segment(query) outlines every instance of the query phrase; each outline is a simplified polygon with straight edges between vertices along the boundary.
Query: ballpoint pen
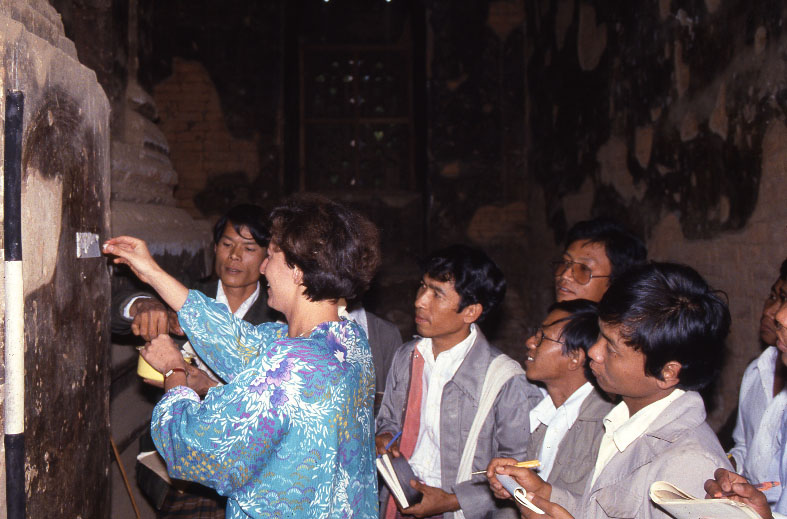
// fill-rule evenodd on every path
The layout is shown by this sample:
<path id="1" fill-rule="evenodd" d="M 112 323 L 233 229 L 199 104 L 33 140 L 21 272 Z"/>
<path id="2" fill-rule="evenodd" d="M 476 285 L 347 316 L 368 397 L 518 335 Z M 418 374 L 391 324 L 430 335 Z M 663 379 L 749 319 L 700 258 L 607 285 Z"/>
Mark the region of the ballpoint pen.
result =
<path id="1" fill-rule="evenodd" d="M 521 468 L 536 468 L 540 466 L 540 460 L 530 460 L 528 461 L 523 461 L 509 466 L 513 466 Z M 473 475 L 485 474 L 487 470 L 483 470 L 470 473 Z"/>
<path id="2" fill-rule="evenodd" d="M 764 492 L 774 487 L 780 486 L 780 481 L 766 481 L 768 482 L 763 482 L 751 485 L 757 490 Z M 723 497 L 727 497 L 737 495 L 735 492 L 722 492 L 721 495 Z"/>
<path id="3" fill-rule="evenodd" d="M 401 435 L 402 433 L 400 430 L 399 432 L 395 434 L 391 440 L 385 445 L 384 449 L 386 452 Z M 381 455 L 376 456 L 379 458 Z"/>

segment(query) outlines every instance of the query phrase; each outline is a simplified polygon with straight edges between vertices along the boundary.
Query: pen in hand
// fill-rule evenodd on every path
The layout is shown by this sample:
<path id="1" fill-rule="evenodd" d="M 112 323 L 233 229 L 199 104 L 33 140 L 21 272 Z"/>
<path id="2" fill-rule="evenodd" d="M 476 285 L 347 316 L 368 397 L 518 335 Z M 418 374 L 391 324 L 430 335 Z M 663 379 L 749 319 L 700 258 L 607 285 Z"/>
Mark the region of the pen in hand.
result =
<path id="1" fill-rule="evenodd" d="M 763 482 L 751 485 L 757 490 L 764 492 L 772 488 L 780 485 L 780 481 L 766 481 L 768 482 Z M 722 492 L 721 495 L 723 497 L 728 497 L 738 495 L 734 492 Z"/>
<path id="2" fill-rule="evenodd" d="M 536 468 L 540 466 L 540 460 L 530 460 L 526 461 L 518 462 L 512 466 L 522 468 L 527 468 L 531 469 Z M 483 470 L 470 473 L 473 475 L 485 474 L 487 470 Z"/>
<path id="3" fill-rule="evenodd" d="M 387 451 L 401 435 L 402 433 L 400 430 L 399 432 L 395 434 L 391 440 L 385 445 L 384 450 Z M 376 457 L 381 458 L 381 454 Z"/>

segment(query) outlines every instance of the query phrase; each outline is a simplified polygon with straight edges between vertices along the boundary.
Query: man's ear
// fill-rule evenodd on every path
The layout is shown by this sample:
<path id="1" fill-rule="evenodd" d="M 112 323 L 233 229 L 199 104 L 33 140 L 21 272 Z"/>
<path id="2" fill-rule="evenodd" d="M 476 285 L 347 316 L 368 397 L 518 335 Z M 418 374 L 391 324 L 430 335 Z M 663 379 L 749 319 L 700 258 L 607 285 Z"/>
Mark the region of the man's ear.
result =
<path id="1" fill-rule="evenodd" d="M 476 303 L 466 306 L 460 313 L 465 323 L 470 324 L 476 321 L 481 315 L 483 311 L 483 306 L 479 303 Z"/>
<path id="2" fill-rule="evenodd" d="M 661 371 L 661 377 L 656 379 L 658 387 L 662 389 L 669 389 L 676 386 L 680 381 L 681 364 L 676 361 L 668 361 L 663 367 Z"/>
<path id="3" fill-rule="evenodd" d="M 585 351 L 580 348 L 568 352 L 566 356 L 569 358 L 569 364 L 568 369 L 571 371 L 584 369 L 586 357 Z"/>

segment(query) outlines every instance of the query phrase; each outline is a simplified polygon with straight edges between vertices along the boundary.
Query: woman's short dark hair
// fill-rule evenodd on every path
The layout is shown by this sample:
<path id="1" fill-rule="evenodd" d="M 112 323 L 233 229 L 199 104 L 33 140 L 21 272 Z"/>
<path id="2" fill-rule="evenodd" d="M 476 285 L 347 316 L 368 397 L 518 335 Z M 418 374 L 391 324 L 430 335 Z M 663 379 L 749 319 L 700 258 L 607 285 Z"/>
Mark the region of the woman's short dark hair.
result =
<path id="1" fill-rule="evenodd" d="M 271 223 L 271 242 L 283 252 L 287 264 L 291 267 L 297 266 L 303 273 L 302 283 L 305 288 L 305 295 L 312 301 L 347 299 L 351 301 L 367 290 L 380 263 L 379 236 L 377 228 L 366 218 L 342 205 L 322 196 L 313 194 L 301 194 L 292 197 L 273 210 L 270 216 Z"/>
<path id="2" fill-rule="evenodd" d="M 569 229 L 566 241 L 567 247 L 578 241 L 586 243 L 597 243 L 604 246 L 605 253 L 611 264 L 610 282 L 631 267 L 644 263 L 647 257 L 647 249 L 642 239 L 614 221 L 603 218 L 597 218 L 592 220 L 582 221 L 577 223 Z"/>
<path id="3" fill-rule="evenodd" d="M 604 323 L 621 326 L 621 336 L 627 345 L 645 354 L 645 373 L 661 379 L 661 371 L 667 362 L 674 361 L 681 363 L 678 388 L 690 390 L 702 389 L 719 373 L 723 359 L 725 342 L 730 327 L 731 317 L 723 294 L 712 289 L 694 269 L 685 265 L 654 262 L 632 268 L 612 283 L 599 304 L 599 319 Z"/>
<path id="4" fill-rule="evenodd" d="M 236 232 L 240 233 L 242 228 L 246 227 L 257 244 L 262 247 L 267 247 L 270 240 L 270 233 L 267 216 L 265 210 L 259 206 L 248 204 L 242 204 L 233 207 L 223 215 L 219 219 L 214 226 L 213 231 L 214 244 L 218 244 L 223 234 L 227 224 L 231 223 Z"/>
<path id="5" fill-rule="evenodd" d="M 464 245 L 453 245 L 434 252 L 419 263 L 423 274 L 441 282 L 453 281 L 455 290 L 460 296 L 459 312 L 469 305 L 478 303 L 482 305 L 482 313 L 476 321 L 480 322 L 497 307 L 504 297 L 506 289 L 506 283 L 503 273 L 493 261 L 481 250 Z"/>
<path id="6" fill-rule="evenodd" d="M 783 281 L 787 281 L 787 259 L 785 259 L 781 265 L 780 268 L 780 279 Z"/>
<path id="7" fill-rule="evenodd" d="M 587 380 L 594 380 L 593 375 L 589 368 L 589 362 L 588 351 L 598 339 L 599 334 L 598 315 L 598 307 L 596 303 L 585 299 L 576 299 L 553 303 L 549 308 L 548 312 L 559 310 L 570 314 L 554 323 L 566 322 L 559 338 L 563 343 L 563 351 L 564 355 L 580 349 L 585 352 L 585 359 L 584 370 Z"/>

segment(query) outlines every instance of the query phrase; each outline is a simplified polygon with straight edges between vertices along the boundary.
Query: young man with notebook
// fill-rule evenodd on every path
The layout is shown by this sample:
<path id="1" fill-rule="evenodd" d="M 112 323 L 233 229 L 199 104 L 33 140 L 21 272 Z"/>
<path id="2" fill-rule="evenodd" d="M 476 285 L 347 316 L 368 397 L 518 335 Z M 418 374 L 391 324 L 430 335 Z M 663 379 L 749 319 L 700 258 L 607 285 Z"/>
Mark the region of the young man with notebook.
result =
<path id="1" fill-rule="evenodd" d="M 415 322 L 420 338 L 405 344 L 396 352 L 388 376 L 382 404 L 377 420 L 376 452 L 407 457 L 418 480 L 410 484 L 423 493 L 421 502 L 400 512 L 418 517 L 477 518 L 507 511 L 516 517 L 516 510 L 512 505 L 495 501 L 482 474 L 472 475 L 473 471 L 484 470 L 493 457 L 502 455 L 522 461 L 529 436 L 528 412 L 542 397 L 540 391 L 528 382 L 520 366 L 488 343 L 478 325 L 502 300 L 506 285 L 502 272 L 481 250 L 456 245 L 433 253 L 421 264 L 423 275 L 415 301 Z M 400 513 L 384 487 L 381 491 L 381 517 L 394 518 Z M 391 443 L 400 431 L 402 436 Z"/>
<path id="2" fill-rule="evenodd" d="M 751 362 L 744 373 L 741 385 L 736 426 L 733 432 L 734 447 L 730 451 L 736 471 L 750 481 L 757 482 L 779 480 L 779 442 L 774 441 L 779 431 L 787 402 L 787 390 L 785 390 L 785 377 L 787 369 L 782 361 L 782 356 L 777 346 L 777 327 L 775 316 L 786 296 L 787 260 L 781 264 L 779 276 L 772 286 L 764 305 L 760 325 L 760 340 L 765 349 L 762 354 Z M 769 503 L 774 504 L 779 498 L 782 488 L 776 487 L 766 491 Z"/>
<path id="3" fill-rule="evenodd" d="M 747 478 L 735 473 L 722 469 L 717 470 L 713 477 L 704 484 L 709 497 L 721 497 L 725 492 L 733 496 L 726 496 L 754 507 L 763 519 L 787 519 L 787 491 L 785 487 L 787 483 L 787 413 L 783 413 L 783 406 L 776 430 L 771 430 L 770 438 L 771 466 L 770 471 L 760 476 L 751 476 Z M 756 359 L 747 370 L 747 375 L 753 364 L 766 373 L 773 369 L 778 372 L 787 368 L 787 260 L 782 265 L 780 278 L 774 285 L 769 301 L 773 301 L 769 312 L 773 324 L 771 341 L 765 341 L 775 345 L 771 358 L 775 366 L 761 365 Z M 773 485 L 771 494 L 761 492 L 754 485 L 768 485 L 769 476 L 773 482 L 778 481 L 780 485 Z M 770 307 L 767 301 L 762 320 Z M 741 391 L 742 396 L 746 380 L 745 374 Z M 761 390 L 767 393 L 769 386 L 765 385 Z M 766 417 L 772 405 L 768 405 L 765 411 Z M 741 397 L 741 406 L 745 402 Z"/>
<path id="4" fill-rule="evenodd" d="M 706 415 L 703 400 L 697 392 L 719 373 L 724 345 L 730 324 L 730 314 L 723 299 L 690 267 L 666 263 L 652 263 L 631 269 L 614 281 L 599 304 L 600 337 L 589 351 L 591 369 L 603 390 L 622 396 L 622 401 L 604 419 L 605 430 L 593 473 L 581 495 L 544 482 L 532 471 L 510 467 L 511 460 L 493 460 L 488 470 L 491 486 L 499 497 L 507 497 L 494 474 L 510 474 L 528 491 L 565 507 L 575 518 L 600 519 L 612 517 L 665 518 L 669 516 L 651 503 L 648 492 L 651 483 L 663 479 L 694 495 L 704 495 L 703 485 L 718 467 L 731 467 L 714 433 L 705 421 Z"/>

